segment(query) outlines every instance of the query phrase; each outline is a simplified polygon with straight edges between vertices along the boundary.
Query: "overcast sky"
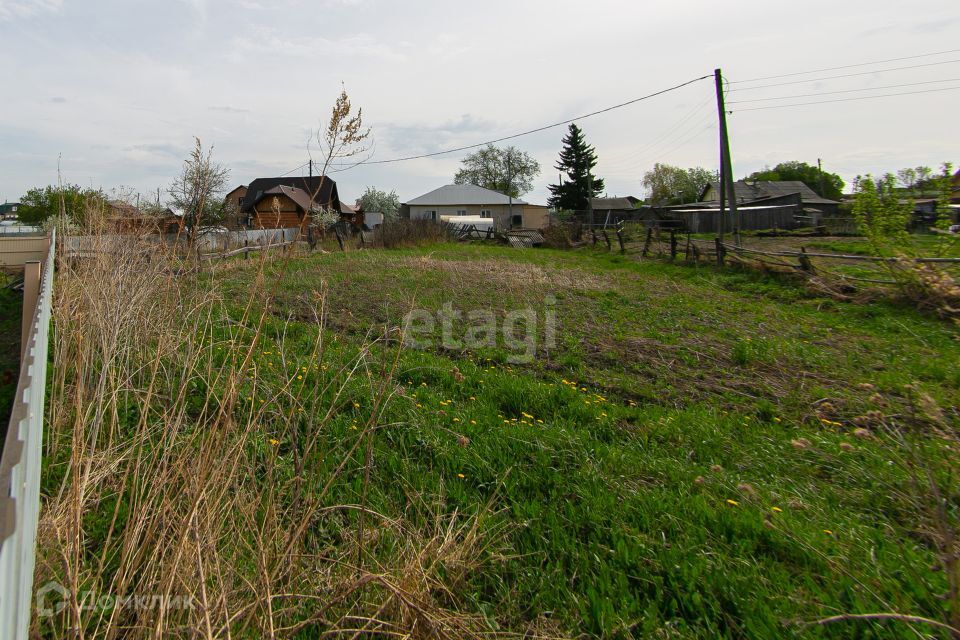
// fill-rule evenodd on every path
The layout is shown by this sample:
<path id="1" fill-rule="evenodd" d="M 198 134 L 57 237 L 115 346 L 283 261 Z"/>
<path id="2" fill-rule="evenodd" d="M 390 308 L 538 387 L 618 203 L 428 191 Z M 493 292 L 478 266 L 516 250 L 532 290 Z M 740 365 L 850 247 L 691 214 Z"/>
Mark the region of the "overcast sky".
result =
<path id="1" fill-rule="evenodd" d="M 374 159 L 381 160 L 476 143 L 574 117 L 684 82 L 722 67 L 729 82 L 731 144 L 736 177 L 783 160 L 817 161 L 849 181 L 855 174 L 960 160 L 960 91 L 930 91 L 960 86 L 960 1 L 928 0 L 918 7 L 887 0 L 781 2 L 496 0 L 469 3 L 446 0 L 0 0 L 0 67 L 4 84 L 0 108 L 0 200 L 14 200 L 31 187 L 56 182 L 58 157 L 64 181 L 108 189 L 124 185 L 146 193 L 167 189 L 197 135 L 231 171 L 232 184 L 284 173 L 305 162 L 308 132 L 324 124 L 342 83 L 374 132 Z M 610 195 L 642 195 L 641 176 L 658 161 L 683 166 L 717 167 L 716 107 L 711 78 L 668 94 L 578 122 L 600 157 L 597 171 Z M 436 158 L 358 168 L 335 175 L 343 200 L 352 202 L 367 185 L 396 190 L 403 202 L 451 181 L 463 153 Z M 545 203 L 565 126 L 512 141 L 539 161 L 543 169 L 526 201 Z M 749 111 L 740 109 L 912 91 L 913 95 Z M 737 81 L 933 53 L 942 54 L 754 82 Z M 785 100 L 734 102 L 844 91 Z M 813 77 L 859 75 L 806 82 Z"/>

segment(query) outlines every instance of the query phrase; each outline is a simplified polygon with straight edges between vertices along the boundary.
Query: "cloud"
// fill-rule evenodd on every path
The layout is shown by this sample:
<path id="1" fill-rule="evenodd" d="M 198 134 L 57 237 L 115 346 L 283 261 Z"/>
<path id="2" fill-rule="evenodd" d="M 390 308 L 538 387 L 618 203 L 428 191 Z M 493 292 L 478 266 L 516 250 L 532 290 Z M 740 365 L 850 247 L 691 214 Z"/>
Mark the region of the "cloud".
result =
<path id="1" fill-rule="evenodd" d="M 67 99 L 63 97 L 59 96 L 55 96 L 49 100 L 53 103 L 62 104 L 67 102 Z"/>
<path id="2" fill-rule="evenodd" d="M 209 106 L 209 110 L 221 112 L 226 113 L 237 114 L 241 114 L 250 113 L 250 109 L 233 107 L 231 106 Z"/>
<path id="3" fill-rule="evenodd" d="M 287 32 L 261 25 L 255 25 L 245 37 L 233 37 L 232 49 L 242 58 L 245 53 L 257 56 L 274 55 L 302 59 L 321 59 L 330 57 L 345 58 L 369 58 L 384 62 L 396 63 L 406 61 L 406 56 L 393 48 L 388 42 L 382 41 L 364 32 L 333 39 L 317 36 L 294 36 Z"/>
<path id="4" fill-rule="evenodd" d="M 459 119 L 435 124 L 405 124 L 389 123 L 376 126 L 376 131 L 386 146 L 405 155 L 415 155 L 434 152 L 445 148 L 475 144 L 491 137 L 493 132 L 500 130 L 500 126 L 495 122 L 474 116 L 468 113 L 462 115 Z"/>
<path id="5" fill-rule="evenodd" d="M 40 14 L 58 13 L 62 10 L 63 4 L 62 0 L 0 0 L 0 21 L 9 21 L 17 19 L 21 19 L 30 18 Z"/>

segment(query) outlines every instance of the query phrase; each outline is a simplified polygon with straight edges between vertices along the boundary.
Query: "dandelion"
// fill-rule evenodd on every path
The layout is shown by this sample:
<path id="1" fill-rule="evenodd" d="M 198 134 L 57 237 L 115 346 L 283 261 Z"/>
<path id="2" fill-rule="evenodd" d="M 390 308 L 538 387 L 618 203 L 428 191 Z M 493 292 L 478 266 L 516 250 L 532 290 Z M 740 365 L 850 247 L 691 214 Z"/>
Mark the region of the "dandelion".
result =
<path id="1" fill-rule="evenodd" d="M 782 509 L 778 507 L 774 506 L 772 507 L 772 511 L 779 513 L 783 512 L 782 511 Z"/>
<path id="2" fill-rule="evenodd" d="M 457 476 L 458 478 L 463 479 L 465 478 L 465 475 L 462 473 L 458 473 Z"/>
<path id="3" fill-rule="evenodd" d="M 726 502 L 727 503 L 733 506 L 739 506 L 739 502 L 736 501 L 731 499 L 727 499 Z"/>
<path id="4" fill-rule="evenodd" d="M 354 408 L 359 408 L 360 406 L 360 404 L 358 402 L 354 402 L 352 403 Z"/>
<path id="5" fill-rule="evenodd" d="M 781 418 L 777 417 L 774 417 L 773 420 L 774 422 L 779 423 L 781 422 Z"/>
<path id="6" fill-rule="evenodd" d="M 472 425 L 476 425 L 477 424 L 475 420 L 470 420 L 470 424 Z"/>
<path id="7" fill-rule="evenodd" d="M 453 422 L 460 422 L 460 419 L 455 417 L 454 419 L 453 417 Z"/>
<path id="8" fill-rule="evenodd" d="M 534 419 L 534 416 L 531 415 L 525 412 L 521 412 L 521 415 L 529 419 Z"/>
<path id="9" fill-rule="evenodd" d="M 302 380 L 303 378 L 303 376 L 301 375 L 297 375 L 297 380 Z"/>
<path id="10" fill-rule="evenodd" d="M 416 407 L 418 408 L 422 408 L 422 404 L 420 403 L 416 403 Z"/>
<path id="11" fill-rule="evenodd" d="M 275 446 L 279 445 L 279 441 L 276 439 L 271 438 L 269 441 L 271 445 Z"/>
<path id="12" fill-rule="evenodd" d="M 834 532 L 828 529 L 823 529 L 823 533 L 824 533 L 831 536 L 834 535 Z"/>
<path id="13" fill-rule="evenodd" d="M 469 400 L 474 401 L 476 400 L 476 398 L 472 396 L 471 397 L 470 395 Z"/>

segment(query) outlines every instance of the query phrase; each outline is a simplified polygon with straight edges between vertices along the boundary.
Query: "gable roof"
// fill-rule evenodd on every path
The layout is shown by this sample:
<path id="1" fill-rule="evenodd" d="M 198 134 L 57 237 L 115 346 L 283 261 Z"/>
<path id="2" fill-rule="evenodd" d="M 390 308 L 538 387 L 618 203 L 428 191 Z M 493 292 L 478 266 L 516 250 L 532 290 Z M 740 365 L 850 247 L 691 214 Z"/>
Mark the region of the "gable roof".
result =
<path id="1" fill-rule="evenodd" d="M 738 201 L 745 201 L 790 195 L 799 193 L 804 204 L 838 204 L 837 201 L 823 198 L 802 181 L 750 181 L 740 180 L 734 183 L 734 191 Z M 718 182 L 711 182 L 701 195 L 701 200 L 708 187 L 719 191 L 720 187 Z"/>
<path id="2" fill-rule="evenodd" d="M 499 192 L 468 184 L 458 185 L 454 184 L 444 186 L 404 203 L 409 206 L 444 206 L 467 205 L 506 205 L 510 203 L 510 197 Z M 515 197 L 511 203 L 518 205 L 523 205 L 527 203 Z"/>
<path id="3" fill-rule="evenodd" d="M 635 198 L 625 197 L 617 197 L 613 198 L 592 198 L 591 201 L 592 208 L 595 210 L 630 210 L 634 209 L 634 202 Z"/>
<path id="4" fill-rule="evenodd" d="M 246 195 L 241 199 L 240 209 L 244 212 L 250 212 L 256 203 L 263 199 L 267 192 L 281 186 L 296 189 L 306 195 L 306 205 L 302 205 L 294 198 L 289 191 L 283 193 L 292 199 L 305 209 L 309 209 L 310 194 L 317 193 L 312 202 L 316 205 L 335 206 L 339 212 L 339 199 L 336 182 L 330 178 L 322 176 L 305 177 L 290 176 L 286 177 L 264 178 L 256 178 L 248 185 Z M 275 195 L 282 192 L 275 192 L 270 195 Z"/>

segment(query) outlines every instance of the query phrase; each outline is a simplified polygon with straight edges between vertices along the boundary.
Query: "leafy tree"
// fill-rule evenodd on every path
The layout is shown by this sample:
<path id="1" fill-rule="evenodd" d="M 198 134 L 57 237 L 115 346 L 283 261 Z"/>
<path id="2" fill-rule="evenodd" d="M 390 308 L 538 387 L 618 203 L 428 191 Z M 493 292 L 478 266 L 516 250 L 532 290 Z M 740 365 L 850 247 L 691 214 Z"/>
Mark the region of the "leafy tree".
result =
<path id="1" fill-rule="evenodd" d="M 555 168 L 567 174 L 568 180 L 557 185 L 549 185 L 548 188 L 552 194 L 547 203 L 559 210 L 586 210 L 589 206 L 588 199 L 597 196 L 604 191 L 604 181 L 591 174 L 597 162 L 595 149 L 586 143 L 582 130 L 575 124 L 571 123 L 567 135 L 562 139 L 563 147 Z"/>
<path id="2" fill-rule="evenodd" d="M 895 189 L 897 178 L 889 173 L 876 180 L 869 174 L 863 177 L 858 176 L 854 183 L 854 200 L 852 213 L 860 230 L 868 240 L 878 255 L 904 254 L 910 245 L 910 238 L 907 229 L 914 206 L 911 200 L 903 201 Z"/>
<path id="3" fill-rule="evenodd" d="M 816 167 L 803 162 L 795 161 L 781 162 L 772 169 L 768 168 L 752 173 L 748 178 L 763 181 L 800 181 L 804 183 L 821 197 L 834 200 L 841 200 L 843 189 L 845 183 L 839 175 L 827 172 L 822 172 L 822 182 L 820 170 Z"/>
<path id="4" fill-rule="evenodd" d="M 181 173 L 174 181 L 169 190 L 171 205 L 182 212 L 184 227 L 192 240 L 199 229 L 221 222 L 225 215 L 225 205 L 220 195 L 226 191 L 230 171 L 212 160 L 212 147 L 205 151 L 199 138 L 195 138 L 195 146 L 189 157 L 185 160 Z"/>
<path id="5" fill-rule="evenodd" d="M 719 179 L 717 173 L 701 167 L 682 168 L 666 164 L 656 163 L 654 168 L 644 174 L 643 184 L 650 194 L 650 202 L 657 204 L 673 204 L 698 201 L 700 195 L 707 185 Z"/>
<path id="6" fill-rule="evenodd" d="M 392 219 L 396 217 L 400 204 L 397 193 L 392 189 L 390 193 L 368 186 L 357 202 L 364 211 L 383 213 L 384 219 Z"/>
<path id="7" fill-rule="evenodd" d="M 47 219 L 62 213 L 74 221 L 79 223 L 84 220 L 88 207 L 101 207 L 105 201 L 103 194 L 99 191 L 91 189 L 85 189 L 77 185 L 68 185 L 61 187 L 49 185 L 42 188 L 35 188 L 28 191 L 20 200 L 21 205 L 18 209 L 18 217 L 22 223 L 40 225 Z"/>
<path id="8" fill-rule="evenodd" d="M 512 146 L 500 148 L 490 145 L 466 156 L 462 161 L 462 168 L 458 170 L 454 178 L 454 184 L 471 184 L 496 191 L 517 198 L 533 188 L 533 180 L 540 172 L 540 164 L 528 154 Z"/>

